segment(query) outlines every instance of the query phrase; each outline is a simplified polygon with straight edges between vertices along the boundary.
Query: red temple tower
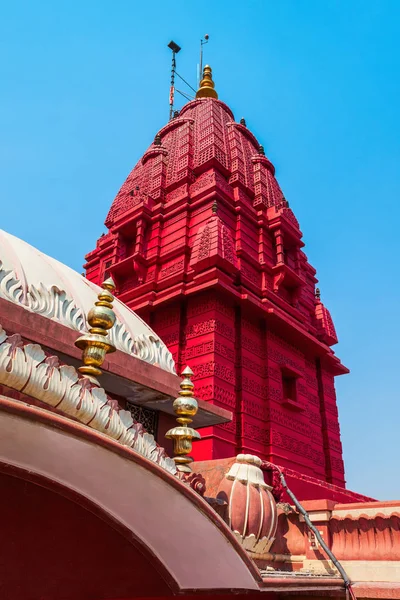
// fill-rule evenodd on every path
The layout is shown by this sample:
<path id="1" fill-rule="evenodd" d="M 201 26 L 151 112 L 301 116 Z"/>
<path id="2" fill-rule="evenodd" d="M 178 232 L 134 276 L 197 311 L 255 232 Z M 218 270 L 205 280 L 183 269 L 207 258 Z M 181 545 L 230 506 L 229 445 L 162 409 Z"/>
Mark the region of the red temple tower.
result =
<path id="1" fill-rule="evenodd" d="M 307 261 L 299 225 L 276 180 L 274 167 L 243 119 L 237 124 L 229 107 L 218 99 L 209 67 L 205 67 L 204 76 L 195 100 L 188 103 L 155 137 L 154 141 L 131 172 L 114 200 L 106 220 L 108 233 L 99 238 L 95 250 L 87 254 L 87 279 L 99 283 L 110 274 L 115 279 L 119 298 L 148 322 L 170 348 L 179 372 L 187 363 L 194 370 L 197 396 L 233 412 L 233 422 L 201 430 L 202 440 L 195 445 L 195 458 L 199 460 L 232 456 L 239 452 L 253 454 L 310 476 L 341 486 L 345 485 L 334 377 L 348 372 L 331 349 L 338 339 L 329 312 L 320 300 L 315 270 Z"/>

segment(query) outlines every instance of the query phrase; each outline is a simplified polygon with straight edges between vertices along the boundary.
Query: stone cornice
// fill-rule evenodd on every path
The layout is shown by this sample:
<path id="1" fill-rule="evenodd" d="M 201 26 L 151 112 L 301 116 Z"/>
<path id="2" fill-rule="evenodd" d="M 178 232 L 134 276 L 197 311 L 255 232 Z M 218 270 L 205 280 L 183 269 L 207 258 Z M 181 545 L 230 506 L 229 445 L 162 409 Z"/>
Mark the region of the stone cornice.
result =
<path id="1" fill-rule="evenodd" d="M 17 275 L 15 270 L 7 269 L 0 259 L 0 298 L 21 306 L 27 310 L 57 321 L 66 326 L 79 332 L 86 332 L 85 310 L 80 302 L 78 292 L 76 299 L 69 294 L 67 290 L 57 285 L 48 285 L 42 282 L 36 285 L 28 281 L 22 281 Z M 175 366 L 171 353 L 157 335 L 148 328 L 148 333 L 137 333 L 132 331 L 132 325 L 127 323 L 124 319 L 118 318 L 118 314 L 121 310 L 126 311 L 126 307 L 117 302 L 116 307 L 117 319 L 115 325 L 109 333 L 109 338 L 111 342 L 117 349 L 137 357 L 151 364 L 155 364 L 168 372 L 175 373 Z M 77 273 L 73 273 L 75 277 L 80 277 Z M 62 268 L 68 269 L 61 264 L 60 272 Z M 89 285 L 85 280 L 85 288 Z"/>
<path id="2" fill-rule="evenodd" d="M 34 398 L 94 429 L 112 438 L 121 444 L 131 448 L 175 475 L 176 470 L 174 461 L 166 456 L 164 449 L 158 446 L 153 436 L 146 432 L 140 423 L 135 423 L 128 411 L 119 409 L 117 402 L 108 397 L 104 389 L 92 385 L 88 378 L 80 376 L 74 367 L 60 364 L 57 356 L 48 356 L 39 344 L 24 344 L 18 334 L 8 336 L 0 324 L 0 383 Z"/>

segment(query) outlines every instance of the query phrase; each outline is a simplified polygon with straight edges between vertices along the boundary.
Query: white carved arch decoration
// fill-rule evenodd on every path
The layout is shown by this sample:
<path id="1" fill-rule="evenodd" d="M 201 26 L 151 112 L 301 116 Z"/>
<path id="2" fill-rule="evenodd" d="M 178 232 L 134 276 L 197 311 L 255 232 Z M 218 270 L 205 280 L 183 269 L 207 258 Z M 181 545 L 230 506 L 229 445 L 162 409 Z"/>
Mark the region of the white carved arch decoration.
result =
<path id="1" fill-rule="evenodd" d="M 41 401 L 76 419 L 80 422 L 108 436 L 154 462 L 172 474 L 176 474 L 175 462 L 166 455 L 164 449 L 158 446 L 153 436 L 145 431 L 141 424 L 134 422 L 129 411 L 120 410 L 116 401 L 109 398 L 103 388 L 95 387 L 88 378 L 80 376 L 74 367 L 60 364 L 57 356 L 47 356 L 39 344 L 24 344 L 19 334 L 8 336 L 0 324 L 0 383 Z"/>
<path id="2" fill-rule="evenodd" d="M 3 266 L 1 259 L 0 262 L 0 297 L 1 297 L 14 303 L 18 303 L 25 304 L 25 300 L 23 297 L 23 288 L 22 284 L 15 274 L 12 270 L 6 270 Z"/>
<path id="3" fill-rule="evenodd" d="M 85 317 L 82 311 L 76 305 L 72 299 L 67 297 L 66 291 L 60 289 L 56 286 L 52 286 L 48 288 L 41 283 L 38 287 L 31 284 L 29 287 L 27 297 L 27 306 L 31 311 L 56 320 L 79 331 L 85 330 Z"/>
<path id="4" fill-rule="evenodd" d="M 65 291 L 55 286 L 48 287 L 41 283 L 37 286 L 30 284 L 25 294 L 24 287 L 14 271 L 5 269 L 0 260 L 0 297 L 17 304 L 22 305 L 30 311 L 55 320 L 79 332 L 87 331 L 86 320 L 84 313 L 68 295 Z M 171 353 L 162 341 L 154 334 L 143 334 L 135 335 L 118 319 L 109 334 L 110 341 L 120 350 L 126 353 L 131 354 L 148 363 L 156 365 L 165 370 L 174 374 L 176 373 L 174 360 Z"/>

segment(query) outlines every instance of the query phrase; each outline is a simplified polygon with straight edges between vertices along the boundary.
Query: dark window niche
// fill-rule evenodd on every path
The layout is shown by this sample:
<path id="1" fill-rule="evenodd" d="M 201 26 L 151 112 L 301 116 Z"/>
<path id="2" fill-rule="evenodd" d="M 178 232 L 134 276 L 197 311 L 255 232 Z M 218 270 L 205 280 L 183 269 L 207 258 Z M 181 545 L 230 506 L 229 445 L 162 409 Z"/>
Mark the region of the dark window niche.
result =
<path id="1" fill-rule="evenodd" d="M 112 260 L 109 260 L 104 263 L 103 272 L 103 281 L 104 281 L 110 277 L 110 272 L 109 270 L 112 265 Z"/>
<path id="2" fill-rule="evenodd" d="M 282 389 L 283 393 L 282 398 L 282 404 L 286 407 L 292 410 L 297 411 L 302 411 L 305 409 L 298 403 L 297 390 L 297 381 L 299 377 L 299 374 L 285 367 L 281 368 L 282 382 Z"/>
<path id="3" fill-rule="evenodd" d="M 295 402 L 297 400 L 296 385 L 296 377 L 288 375 L 282 373 L 282 380 L 283 396 L 284 400 L 290 400 Z"/>

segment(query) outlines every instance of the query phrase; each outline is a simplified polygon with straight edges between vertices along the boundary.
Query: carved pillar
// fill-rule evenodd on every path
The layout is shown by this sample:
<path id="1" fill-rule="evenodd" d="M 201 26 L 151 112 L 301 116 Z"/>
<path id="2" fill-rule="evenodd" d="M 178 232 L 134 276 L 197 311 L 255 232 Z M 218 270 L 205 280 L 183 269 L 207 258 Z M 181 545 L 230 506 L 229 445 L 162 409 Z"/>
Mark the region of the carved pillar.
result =
<path id="1" fill-rule="evenodd" d="M 295 270 L 297 273 L 301 273 L 300 264 L 300 251 L 299 247 L 296 246 L 294 250 L 294 256 Z"/>
<path id="2" fill-rule="evenodd" d="M 238 444 L 238 451 L 246 453 L 256 453 L 263 458 L 268 458 L 268 439 L 269 435 L 267 422 L 268 418 L 267 374 L 266 365 L 265 330 L 258 319 L 253 319 L 251 314 L 244 312 L 242 308 L 236 308 L 235 332 L 236 342 L 236 404 Z"/>
<path id="3" fill-rule="evenodd" d="M 235 371 L 234 366 L 235 344 L 234 308 L 228 301 L 224 302 L 215 292 L 188 298 L 186 319 L 185 336 L 186 345 L 185 352 L 185 360 L 190 363 L 195 375 L 197 398 L 208 401 L 234 413 L 234 418 L 233 422 L 218 426 L 202 429 L 202 440 L 197 443 L 194 448 L 195 460 L 202 460 L 210 457 L 217 458 L 224 458 L 234 455 L 236 447 L 235 382 Z"/>
<path id="4" fill-rule="evenodd" d="M 321 420 L 326 469 L 325 475 L 327 481 L 335 485 L 345 486 L 344 471 L 344 466 L 342 456 L 342 449 L 334 384 L 334 377 L 328 372 L 322 368 L 320 359 L 316 359 L 316 363 Z"/>
<path id="5" fill-rule="evenodd" d="M 144 247 L 145 223 L 143 219 L 138 219 L 136 223 L 136 234 L 135 253 L 139 253 L 143 255 Z"/>
<path id="6" fill-rule="evenodd" d="M 284 264 L 285 262 L 284 248 L 283 235 L 280 229 L 278 229 L 274 231 L 276 250 L 276 264 Z"/>

